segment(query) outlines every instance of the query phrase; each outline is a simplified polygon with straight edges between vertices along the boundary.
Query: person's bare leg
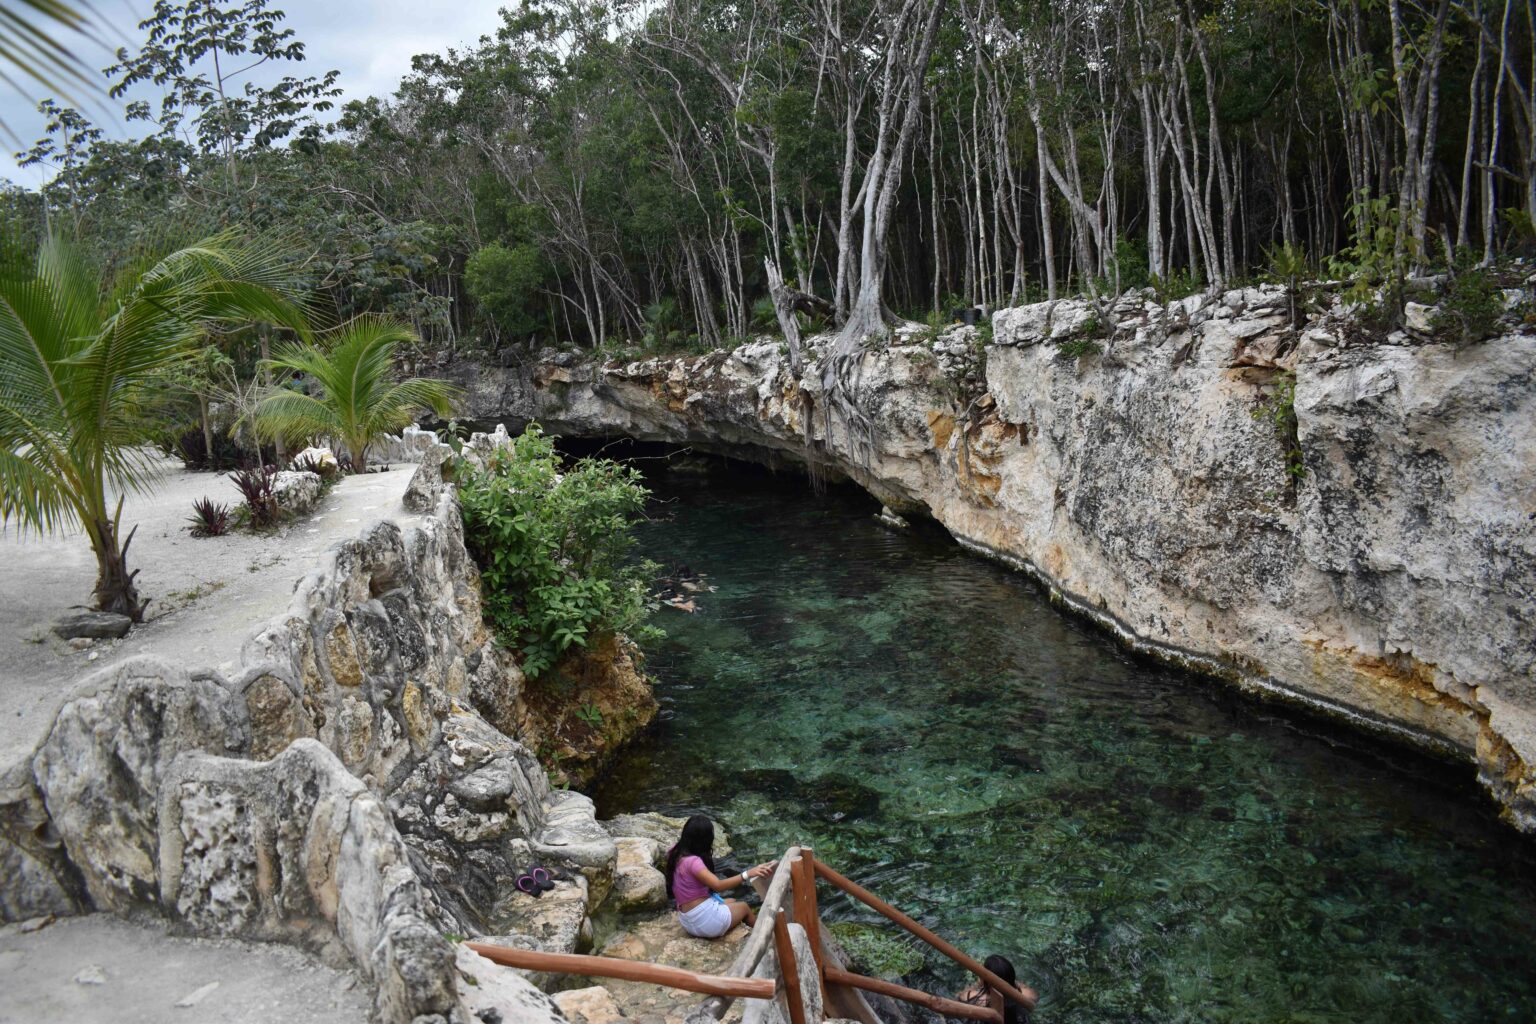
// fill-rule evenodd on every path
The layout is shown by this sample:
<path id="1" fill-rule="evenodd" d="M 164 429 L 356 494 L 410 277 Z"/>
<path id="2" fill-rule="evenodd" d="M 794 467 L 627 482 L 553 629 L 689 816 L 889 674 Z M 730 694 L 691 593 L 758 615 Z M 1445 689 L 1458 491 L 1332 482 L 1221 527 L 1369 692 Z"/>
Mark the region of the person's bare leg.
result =
<path id="1" fill-rule="evenodd" d="M 745 922 L 749 928 L 755 923 L 755 916 L 750 908 L 746 903 L 733 899 L 727 899 L 725 902 L 732 915 L 731 924 L 728 928 L 726 934 L 739 924 Z"/>

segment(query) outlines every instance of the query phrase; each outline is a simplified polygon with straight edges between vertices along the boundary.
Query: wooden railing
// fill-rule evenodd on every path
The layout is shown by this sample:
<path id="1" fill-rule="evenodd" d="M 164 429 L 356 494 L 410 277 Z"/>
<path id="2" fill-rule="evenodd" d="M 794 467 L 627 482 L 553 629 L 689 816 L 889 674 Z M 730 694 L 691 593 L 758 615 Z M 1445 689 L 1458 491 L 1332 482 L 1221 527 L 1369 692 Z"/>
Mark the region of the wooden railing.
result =
<path id="1" fill-rule="evenodd" d="M 822 1024 L 809 1018 L 789 926 L 791 920 L 805 930 L 814 961 L 822 1008 L 867 1024 L 883 1024 L 861 992 L 867 992 L 920 1005 L 947 1017 L 1002 1024 L 1005 997 L 1032 1009 L 1037 1001 L 1034 991 L 1008 982 L 922 925 L 816 859 L 811 848 L 790 847 L 781 859 L 770 881 L 753 883 L 763 898 L 756 923 L 725 975 L 703 974 L 669 966 L 598 956 L 546 953 L 471 942 L 467 946 L 492 961 L 517 968 L 652 983 L 710 996 L 698 1009 L 719 1021 L 736 998 L 773 999 L 782 995 L 792 1024 Z M 988 986 L 988 1006 L 981 1007 L 847 971 L 822 932 L 816 890 L 818 877 L 882 915 L 977 976 Z M 772 944 L 777 958 L 778 980 L 752 977 Z"/>

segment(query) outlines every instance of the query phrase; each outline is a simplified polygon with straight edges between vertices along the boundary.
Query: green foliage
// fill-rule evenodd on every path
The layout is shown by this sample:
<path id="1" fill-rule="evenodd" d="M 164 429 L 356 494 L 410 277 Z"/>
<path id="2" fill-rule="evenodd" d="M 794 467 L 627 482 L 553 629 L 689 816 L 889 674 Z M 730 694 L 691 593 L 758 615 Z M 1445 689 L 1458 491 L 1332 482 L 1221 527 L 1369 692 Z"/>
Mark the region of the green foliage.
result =
<path id="1" fill-rule="evenodd" d="M 1190 270 L 1174 269 L 1163 275 L 1150 274 L 1148 280 L 1148 285 L 1153 289 L 1157 301 L 1164 305 L 1196 293 L 1204 286 L 1203 278 L 1196 272 Z"/>
<path id="2" fill-rule="evenodd" d="M 467 466 L 460 468 L 460 495 L 468 546 L 481 569 L 487 614 L 502 643 L 522 653 L 524 672 L 534 679 L 548 671 L 569 650 L 619 631 L 634 635 L 647 616 L 646 582 L 655 568 L 629 559 L 634 542 L 632 527 L 641 518 L 648 495 L 636 470 L 607 459 L 584 459 L 563 470 L 551 439 L 534 423 L 509 446 L 492 454 L 484 469 Z"/>
<path id="3" fill-rule="evenodd" d="M 109 497 L 152 488 L 156 467 L 146 448 L 161 430 L 156 418 L 157 387 L 165 372 L 188 359 L 196 342 L 213 326 L 256 320 L 303 329 L 302 312 L 284 297 L 293 283 L 292 263 L 283 250 L 224 233 L 177 251 L 108 285 L 88 267 L 75 246 L 55 236 L 45 240 L 32 264 L 8 254 L 0 262 L 0 521 L 16 520 L 21 527 L 47 531 L 81 525 L 97 557 L 96 607 L 140 618 L 144 607 L 125 565 L 127 543 L 121 536 L 121 497 L 113 511 Z"/>
<path id="4" fill-rule="evenodd" d="M 1302 294 L 1303 283 L 1311 276 L 1312 267 L 1304 247 L 1293 243 L 1281 243 L 1266 248 L 1265 255 L 1268 280 L 1285 286 L 1288 303 L 1289 319 L 1293 327 L 1299 326 L 1300 305 L 1312 297 Z"/>
<path id="5" fill-rule="evenodd" d="M 509 246 L 494 242 L 475 252 L 464 265 L 464 285 L 467 292 L 504 332 L 513 337 L 526 337 L 544 324 L 541 291 L 550 270 L 538 247 L 530 242 Z"/>
<path id="6" fill-rule="evenodd" d="M 1530 213 L 1517 207 L 1510 207 L 1500 210 L 1500 216 L 1506 226 L 1509 236 L 1508 249 L 1510 253 L 1528 256 L 1536 255 L 1536 221 Z"/>
<path id="7" fill-rule="evenodd" d="M 1270 424 L 1284 451 L 1286 473 L 1293 482 L 1305 478 L 1306 470 L 1298 435 L 1299 427 L 1295 411 L 1296 376 L 1291 372 L 1283 372 L 1275 382 L 1273 389 L 1258 406 L 1253 409 L 1252 415 L 1255 420 Z"/>
<path id="8" fill-rule="evenodd" d="M 1101 350 L 1100 340 L 1108 336 L 1109 330 L 1098 313 L 1094 311 L 1070 335 L 1057 342 L 1058 351 L 1068 358 L 1077 359 L 1097 353 Z"/>
<path id="9" fill-rule="evenodd" d="M 312 383 L 318 394 L 278 389 L 263 399 L 257 409 L 257 427 L 263 437 L 297 439 L 330 436 L 345 442 L 355 472 L 364 472 L 367 447 L 379 436 L 412 423 L 419 409 L 429 408 L 440 416 L 446 416 L 457 390 L 443 380 L 416 378 L 395 382 L 390 379 L 396 345 L 416 339 L 413 331 L 384 317 L 362 317 L 330 333 L 320 345 L 295 345 L 284 348 L 270 362 L 271 367 L 299 374 Z"/>
<path id="10" fill-rule="evenodd" d="M 886 979 L 899 978 L 920 971 L 926 962 L 923 947 L 896 933 L 867 924 L 855 922 L 837 922 L 827 926 L 858 970 L 870 976 Z"/>
<path id="11" fill-rule="evenodd" d="M 1455 260 L 1448 283 L 1430 322 L 1431 329 L 1438 338 L 1460 345 L 1467 345 L 1489 338 L 1497 332 L 1504 310 L 1502 292 L 1494 275 L 1487 269 L 1471 264 L 1475 257 L 1463 250 L 1460 260 Z"/>
<path id="12" fill-rule="evenodd" d="M 119 49 L 118 62 L 105 72 L 115 80 L 109 93 L 120 99 L 138 84 L 152 83 L 163 92 L 158 112 L 143 100 L 128 104 L 128 119 L 151 122 L 163 134 L 176 137 L 188 127 L 206 152 L 217 152 L 228 158 L 245 145 L 265 147 L 294 134 L 302 145 L 315 146 L 322 132 L 313 115 L 330 110 L 341 91 L 335 84 L 338 72 L 300 78 L 286 76 L 271 86 L 240 80 L 251 69 L 267 63 L 303 61 L 306 55 L 293 30 L 280 28 L 285 12 L 268 8 L 267 0 L 221 3 L 216 0 L 156 0 L 152 13 L 138 25 L 148 38 L 137 53 Z"/>
<path id="13" fill-rule="evenodd" d="M 1076 359 L 1098 353 L 1101 349 L 1100 343 L 1096 336 L 1091 334 L 1075 336 L 1064 339 L 1058 343 L 1058 351 L 1067 358 Z"/>
<path id="14" fill-rule="evenodd" d="M 586 704 L 574 711 L 576 718 L 594 730 L 598 730 L 602 728 L 604 720 L 601 710 L 595 704 Z"/>
<path id="15" fill-rule="evenodd" d="M 1126 238 L 1122 237 L 1117 240 L 1112 263 L 1115 274 L 1118 278 L 1118 287 L 1120 291 L 1139 289 L 1147 286 L 1154 280 L 1150 272 L 1148 258 L 1144 246 L 1135 244 Z"/>
<path id="16" fill-rule="evenodd" d="M 1362 306 L 1367 321 L 1397 322 L 1404 300 L 1405 280 L 1409 266 L 1418 257 L 1418 246 L 1405 233 L 1402 212 L 1392 197 L 1359 194 L 1347 213 L 1352 233 L 1350 244 L 1328 262 L 1330 274 L 1349 283 L 1343 295 L 1346 299 Z"/>

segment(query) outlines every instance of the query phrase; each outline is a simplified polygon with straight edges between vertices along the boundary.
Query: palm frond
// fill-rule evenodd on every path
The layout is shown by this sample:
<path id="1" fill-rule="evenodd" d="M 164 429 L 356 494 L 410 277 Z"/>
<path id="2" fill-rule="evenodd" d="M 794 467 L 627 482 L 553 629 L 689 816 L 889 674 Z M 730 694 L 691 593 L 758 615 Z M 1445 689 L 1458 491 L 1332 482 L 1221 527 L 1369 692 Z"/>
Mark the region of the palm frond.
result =
<path id="1" fill-rule="evenodd" d="M 93 13 L 88 5 L 76 5 L 57 0 L 17 0 L 0 7 L 0 67 L 10 67 L 22 78 L 31 80 L 42 93 L 67 97 L 76 91 L 89 96 L 97 86 L 88 66 L 60 36 L 60 31 L 77 34 L 106 49 L 104 42 L 92 30 Z M 15 76 L 0 71 L 0 76 L 16 93 L 28 92 Z M 4 119 L 0 117 L 0 133 L 20 145 L 20 140 Z"/>
<path id="2" fill-rule="evenodd" d="M 328 434 L 347 443 L 357 456 L 375 436 L 411 423 L 417 410 L 428 407 L 445 416 L 457 391 L 445 381 L 416 379 L 396 383 L 390 380 L 396 346 L 416 341 L 416 334 L 406 325 L 387 317 L 367 316 L 358 318 L 324 335 L 317 344 L 287 345 L 268 362 L 270 366 L 305 376 L 319 393 L 299 403 L 278 392 L 260 410 L 268 436 L 293 433 Z M 324 425 L 314 406 L 325 405 L 328 417 Z"/>
<path id="3" fill-rule="evenodd" d="M 256 411 L 257 435 L 265 440 L 310 435 L 341 434 L 346 428 L 331 405 L 314 397 L 289 390 L 279 388 L 270 393 L 257 404 Z"/>

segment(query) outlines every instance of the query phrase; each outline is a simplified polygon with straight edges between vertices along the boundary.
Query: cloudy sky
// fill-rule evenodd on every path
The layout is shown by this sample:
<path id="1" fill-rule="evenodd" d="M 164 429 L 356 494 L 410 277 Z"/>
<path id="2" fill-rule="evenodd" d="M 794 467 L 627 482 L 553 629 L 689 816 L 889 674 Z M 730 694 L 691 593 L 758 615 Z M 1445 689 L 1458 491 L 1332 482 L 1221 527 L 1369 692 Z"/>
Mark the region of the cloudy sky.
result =
<path id="1" fill-rule="evenodd" d="M 516 4 L 517 0 L 271 0 L 269 8 L 286 11 L 286 24 L 306 46 L 306 62 L 275 66 L 275 74 L 318 75 L 332 68 L 339 69 L 344 100 L 392 93 L 409 66 L 412 55 L 463 45 L 493 31 L 500 22 L 498 8 Z M 93 6 L 105 26 L 101 33 L 110 44 L 134 47 L 143 39 L 137 25 L 153 8 L 153 0 L 94 0 Z M 0 117 L 27 146 L 41 134 L 43 120 L 34 112 L 38 97 L 0 88 Z M 99 96 L 81 98 L 89 116 L 110 136 L 125 137 L 142 125 L 129 125 L 121 119 L 121 102 L 106 99 L 106 80 L 103 76 Z M 37 168 L 18 168 L 12 156 L 13 142 L 0 139 L 0 177 L 33 188 L 49 173 Z M 110 52 L 99 45 L 83 43 L 76 49 L 91 68 L 110 64 Z M 143 95 L 155 104 L 154 92 Z"/>

